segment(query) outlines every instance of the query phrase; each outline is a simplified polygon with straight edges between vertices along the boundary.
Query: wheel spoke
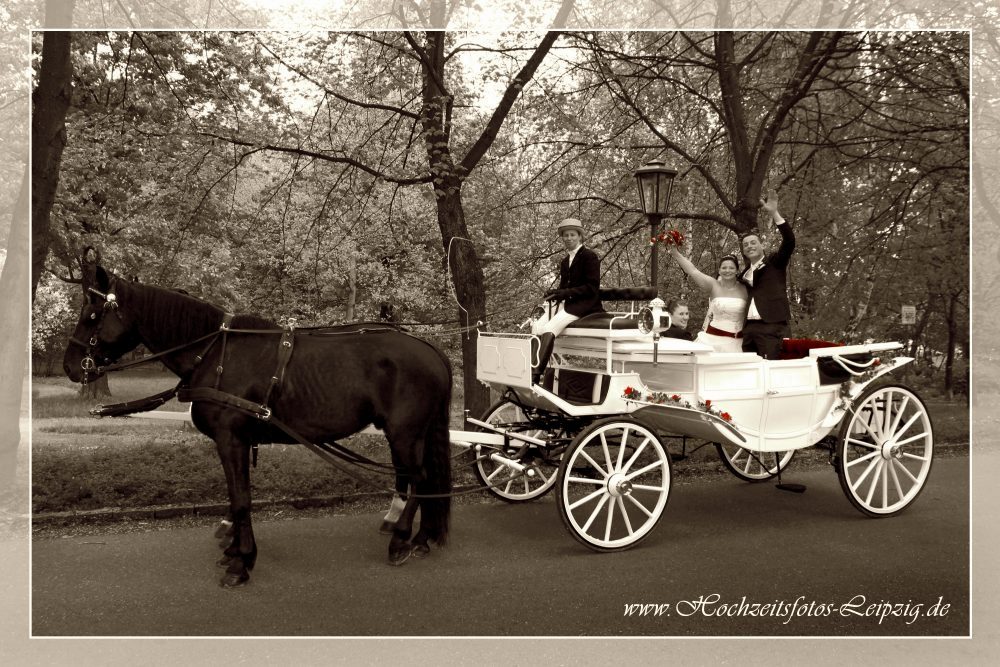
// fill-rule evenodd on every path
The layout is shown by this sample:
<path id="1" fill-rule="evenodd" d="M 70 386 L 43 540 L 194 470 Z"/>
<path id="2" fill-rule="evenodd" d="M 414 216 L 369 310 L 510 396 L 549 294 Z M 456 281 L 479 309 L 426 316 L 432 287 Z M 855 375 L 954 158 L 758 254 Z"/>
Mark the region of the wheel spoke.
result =
<path id="1" fill-rule="evenodd" d="M 606 542 L 610 542 L 613 522 L 614 511 L 616 503 L 612 501 L 607 503 L 607 514 L 604 539 Z"/>
<path id="2" fill-rule="evenodd" d="M 622 515 L 628 536 L 632 536 L 634 533 L 627 511 L 621 496 L 620 496 L 615 499 L 618 507 Z"/>
<path id="3" fill-rule="evenodd" d="M 845 439 L 848 443 L 853 444 L 859 447 L 863 447 L 868 449 L 877 450 L 878 446 L 874 444 L 858 440 L 849 437 Z"/>
<path id="4" fill-rule="evenodd" d="M 489 474 L 486 478 L 488 482 L 492 482 L 493 478 L 502 471 L 504 470 L 505 466 L 501 465 L 498 465 L 493 472 Z"/>
<path id="5" fill-rule="evenodd" d="M 641 511 L 645 514 L 647 518 L 652 518 L 652 512 L 648 510 L 645 506 L 640 503 L 632 494 L 624 496 L 630 501 Z"/>
<path id="6" fill-rule="evenodd" d="M 913 459 L 918 460 L 923 462 L 927 462 L 930 460 L 930 456 L 921 456 L 907 452 L 905 452 L 901 455 L 905 458 Z"/>
<path id="7" fill-rule="evenodd" d="M 893 460 L 890 460 L 888 465 L 896 492 L 900 500 L 904 499 L 905 495 L 902 489 L 897 472 L 897 467 L 903 467 Z"/>
<path id="8" fill-rule="evenodd" d="M 871 504 L 871 499 L 878 484 L 879 479 L 883 469 L 883 460 L 879 458 L 876 462 L 876 471 L 874 476 L 868 489 L 868 493 L 865 499 L 865 503 L 869 505 Z"/>
<path id="9" fill-rule="evenodd" d="M 600 480 L 589 478 L 583 478 L 570 476 L 566 479 L 571 482 L 588 484 L 602 486 L 602 488 L 605 484 L 604 480 Z"/>
<path id="10" fill-rule="evenodd" d="M 572 510 L 592 500 L 596 497 L 600 495 L 605 494 L 605 490 L 602 484 L 602 488 L 599 489 L 587 495 L 568 505 L 568 509 Z"/>
<path id="11" fill-rule="evenodd" d="M 906 445 L 919 439 L 927 436 L 930 434 L 927 432 L 923 432 L 919 434 L 905 439 L 900 441 L 897 441 L 896 444 L 901 446 Z"/>
<path id="12" fill-rule="evenodd" d="M 874 442 L 877 443 L 881 442 L 882 438 L 880 434 L 876 434 L 869 425 L 869 424 L 863 421 L 859 421 L 858 423 L 865 428 L 865 429 L 871 437 Z"/>
<path id="13" fill-rule="evenodd" d="M 888 429 L 891 421 L 892 405 L 893 405 L 892 398 L 893 393 L 891 389 L 886 391 L 884 399 L 882 412 L 880 422 L 880 431 L 884 438 L 887 433 L 891 433 Z"/>
<path id="14" fill-rule="evenodd" d="M 582 448 L 579 451 L 580 456 L 590 463 L 590 465 L 600 472 L 603 478 L 606 479 L 609 477 L 609 473 L 599 464 Z"/>
<path id="15" fill-rule="evenodd" d="M 510 492 L 510 488 L 514 480 L 513 476 L 507 482 L 504 488 L 504 493 L 509 494 Z"/>
<path id="16" fill-rule="evenodd" d="M 874 458 L 867 468 L 857 479 L 854 484 L 851 485 L 853 491 L 857 491 L 858 488 L 865 479 L 873 470 L 878 464 L 879 458 Z"/>
<path id="17" fill-rule="evenodd" d="M 891 425 L 888 433 L 891 435 L 897 433 L 897 428 L 905 412 L 906 407 L 909 403 L 910 398 L 908 395 L 904 395 L 901 404 L 896 412 L 896 416 Z"/>
<path id="18" fill-rule="evenodd" d="M 601 498 L 597 506 L 590 515 L 584 526 L 582 526 L 582 531 L 586 533 L 604 506 L 607 501 L 609 496 L 605 494 Z"/>
<path id="19" fill-rule="evenodd" d="M 875 457 L 879 456 L 879 451 L 874 451 L 862 456 L 857 458 L 844 464 L 848 468 L 857 464 Z"/>
<path id="20" fill-rule="evenodd" d="M 638 458 L 647 445 L 652 441 L 647 437 L 635 452 L 630 458 L 628 462 L 621 468 L 620 472 L 627 473 L 633 464 Z"/>
<path id="21" fill-rule="evenodd" d="M 616 464 L 615 471 L 621 471 L 625 453 L 626 449 L 626 438 L 623 437 L 622 441 L 619 448 L 618 458 Z M 646 438 L 647 443 L 649 438 Z"/>
<path id="22" fill-rule="evenodd" d="M 662 493 L 668 490 L 666 486 L 662 486 L 642 485 L 637 484 L 632 487 L 634 490 L 653 491 Z"/>
<path id="23" fill-rule="evenodd" d="M 900 436 L 907 431 L 912 424 L 919 418 L 920 418 L 922 413 L 918 411 L 914 413 L 900 429 L 892 435 Z"/>
<path id="24" fill-rule="evenodd" d="M 662 466 L 663 462 L 658 460 L 636 471 L 632 472 L 625 476 L 626 481 L 630 481 L 636 477 L 657 467 Z"/>
<path id="25" fill-rule="evenodd" d="M 897 466 L 899 470 L 902 470 L 909 478 L 914 484 L 918 484 L 918 480 L 910 471 L 904 464 L 900 463 Z"/>
<path id="26" fill-rule="evenodd" d="M 611 462 L 611 457 L 609 451 L 608 444 L 606 439 L 605 432 L 602 431 L 600 434 L 600 438 L 603 452 L 607 468 L 607 472 L 611 473 L 615 471 Z"/>
<path id="27" fill-rule="evenodd" d="M 544 473 L 541 466 L 535 466 L 534 470 L 540 478 L 543 485 L 548 483 L 549 480 Z"/>
<path id="28" fill-rule="evenodd" d="M 888 495 L 889 467 L 885 462 L 880 469 L 881 475 L 881 490 L 882 508 L 886 508 L 888 505 Z"/>

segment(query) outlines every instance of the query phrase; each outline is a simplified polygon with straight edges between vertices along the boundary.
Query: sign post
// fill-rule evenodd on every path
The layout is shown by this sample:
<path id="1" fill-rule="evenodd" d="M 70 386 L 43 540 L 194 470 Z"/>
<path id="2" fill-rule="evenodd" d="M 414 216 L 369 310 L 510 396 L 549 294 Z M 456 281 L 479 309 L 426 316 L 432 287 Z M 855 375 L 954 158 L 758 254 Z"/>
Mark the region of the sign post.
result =
<path id="1" fill-rule="evenodd" d="M 903 305 L 901 308 L 901 323 L 905 325 L 913 325 L 916 321 L 916 310 L 915 306 L 907 305 Z"/>

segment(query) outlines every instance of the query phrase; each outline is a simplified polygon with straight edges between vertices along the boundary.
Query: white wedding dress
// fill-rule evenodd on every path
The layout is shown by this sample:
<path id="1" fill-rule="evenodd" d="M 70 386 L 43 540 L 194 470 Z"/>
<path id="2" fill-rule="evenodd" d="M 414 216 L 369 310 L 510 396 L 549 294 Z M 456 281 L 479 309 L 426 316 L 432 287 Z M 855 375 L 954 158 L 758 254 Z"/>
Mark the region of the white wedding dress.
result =
<path id="1" fill-rule="evenodd" d="M 709 323 L 714 328 L 731 333 L 737 333 L 742 330 L 747 306 L 747 299 L 735 297 L 715 297 L 710 300 L 709 311 L 711 315 Z M 742 352 L 742 338 L 737 338 L 711 334 L 703 331 L 698 334 L 695 340 L 696 342 L 712 346 L 717 352 Z"/>

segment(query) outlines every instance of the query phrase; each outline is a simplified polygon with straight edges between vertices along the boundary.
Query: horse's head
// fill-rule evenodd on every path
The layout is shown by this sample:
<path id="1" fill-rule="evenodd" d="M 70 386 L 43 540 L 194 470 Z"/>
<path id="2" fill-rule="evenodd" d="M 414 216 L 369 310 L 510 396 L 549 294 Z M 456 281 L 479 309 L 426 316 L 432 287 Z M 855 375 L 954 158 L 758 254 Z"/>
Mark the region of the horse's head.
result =
<path id="1" fill-rule="evenodd" d="M 115 362 L 123 355 L 138 346 L 141 342 L 136 324 L 128 312 L 128 307 L 120 301 L 116 289 L 119 279 L 97 264 L 85 267 L 83 281 L 84 304 L 76 327 L 69 341 L 64 357 L 64 369 L 71 382 L 90 382 L 104 373 L 103 368 Z"/>

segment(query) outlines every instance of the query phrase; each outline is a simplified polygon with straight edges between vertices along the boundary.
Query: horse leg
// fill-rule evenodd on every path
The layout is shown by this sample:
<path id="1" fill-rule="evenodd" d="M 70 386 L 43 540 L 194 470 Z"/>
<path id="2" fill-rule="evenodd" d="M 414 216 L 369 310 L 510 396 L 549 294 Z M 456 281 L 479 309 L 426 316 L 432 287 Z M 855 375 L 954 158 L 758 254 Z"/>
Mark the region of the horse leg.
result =
<path id="1" fill-rule="evenodd" d="M 422 477 L 414 487 L 419 498 L 421 518 L 419 531 L 412 541 L 414 557 L 421 558 L 429 554 L 430 550 L 428 542 L 432 541 L 441 546 L 445 545 L 448 537 L 451 502 L 451 452 L 449 422 L 450 400 L 444 400 L 436 413 L 431 419 L 424 439 Z"/>
<path id="2" fill-rule="evenodd" d="M 249 572 L 255 565 L 257 550 L 252 528 L 249 468 L 249 448 L 233 436 L 225 436 L 217 440 L 217 449 L 225 472 L 229 493 L 233 535 L 232 541 L 225 549 L 219 564 L 226 567 L 226 572 L 219 584 L 226 588 L 239 586 L 249 581 Z"/>
<path id="3" fill-rule="evenodd" d="M 413 548 L 409 541 L 412 531 L 413 520 L 418 506 L 418 500 L 414 496 L 415 486 L 410 485 L 409 490 L 405 493 L 403 510 L 393 529 L 392 536 L 389 546 L 389 564 L 394 565 L 401 565 L 408 559 L 413 552 Z"/>
<path id="4" fill-rule="evenodd" d="M 219 547 L 223 549 L 227 548 L 232 542 L 232 538 L 234 533 L 233 526 L 233 515 L 231 510 L 229 510 L 216 528 L 214 535 L 215 539 L 219 539 Z"/>
<path id="5" fill-rule="evenodd" d="M 402 497 L 406 489 L 406 480 L 397 475 L 396 488 L 396 494 L 393 496 L 390 507 L 384 517 L 379 529 L 380 534 L 391 535 L 395 526 L 401 515 L 405 506 L 405 502 Z"/>

